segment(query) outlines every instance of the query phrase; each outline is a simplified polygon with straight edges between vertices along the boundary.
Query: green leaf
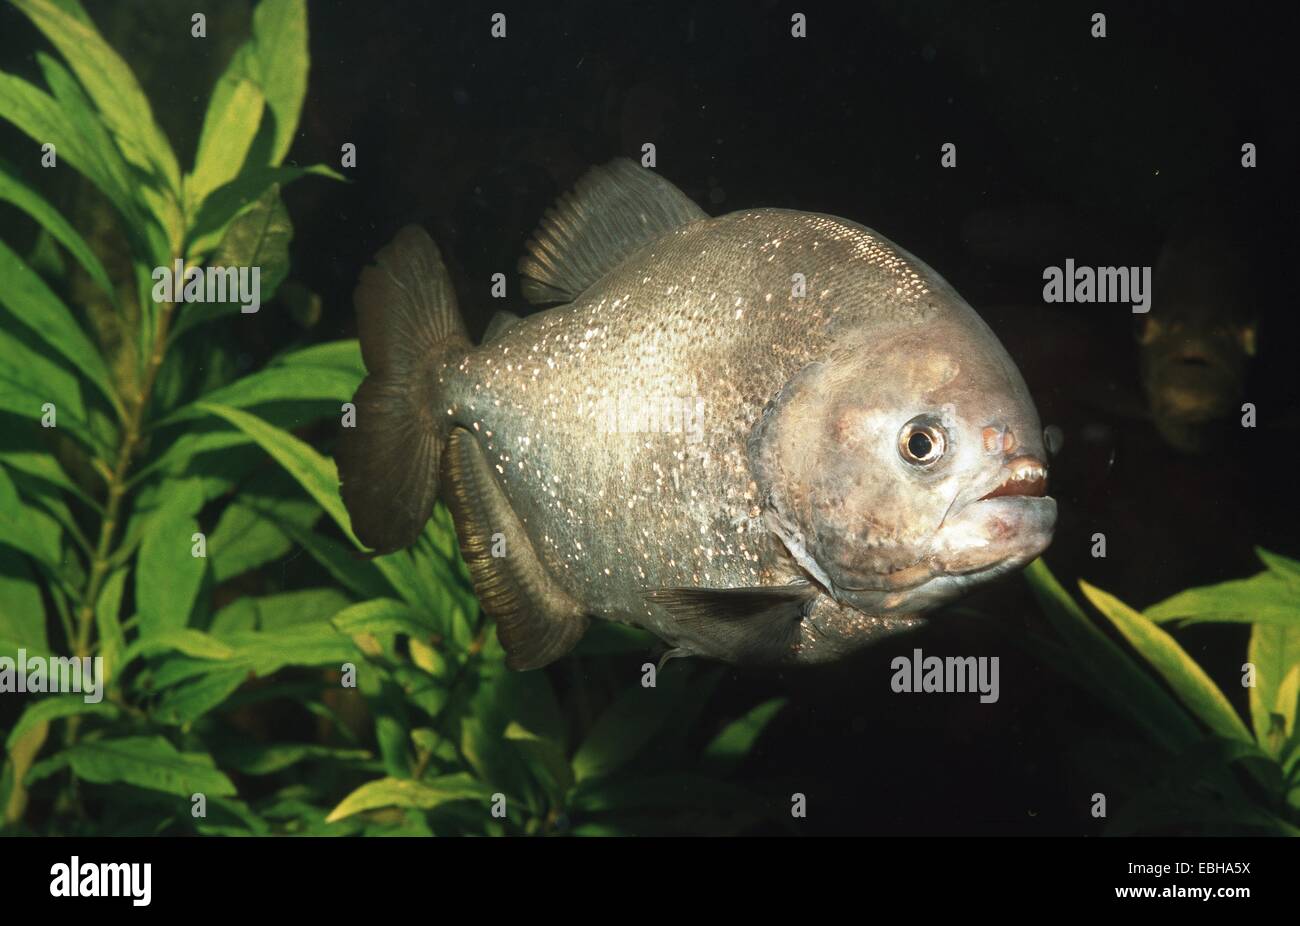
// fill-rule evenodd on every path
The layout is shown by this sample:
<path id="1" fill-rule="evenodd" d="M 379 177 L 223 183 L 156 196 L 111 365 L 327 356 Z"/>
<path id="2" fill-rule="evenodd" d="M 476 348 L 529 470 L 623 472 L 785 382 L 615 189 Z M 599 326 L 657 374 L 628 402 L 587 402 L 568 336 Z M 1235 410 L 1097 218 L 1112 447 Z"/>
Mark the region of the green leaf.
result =
<path id="1" fill-rule="evenodd" d="M 208 104 L 198 145 L 193 173 L 186 177 L 184 187 L 187 214 L 194 215 L 211 191 L 235 179 L 243 166 L 261 121 L 265 100 L 260 88 L 241 74 L 244 67 L 243 55 L 237 52 L 226 72 L 219 78 Z"/>
<path id="2" fill-rule="evenodd" d="M 325 587 L 298 590 L 257 597 L 244 597 L 223 608 L 212 621 L 212 634 L 222 637 L 240 631 L 259 630 L 274 631 L 305 624 L 321 625 L 328 621 L 350 603 L 346 595 L 334 588 Z"/>
<path id="3" fill-rule="evenodd" d="M 390 598 L 383 598 L 354 604 L 340 611 L 331 619 L 333 624 L 340 632 L 352 635 L 363 633 L 383 634 L 400 633 L 418 636 L 427 636 L 432 632 L 423 614 L 406 603 Z"/>
<path id="4" fill-rule="evenodd" d="M 465 716 L 460 721 L 460 752 L 477 778 L 493 791 L 504 793 L 510 803 L 520 799 L 528 804 L 532 785 L 519 753 L 513 745 L 503 737 L 504 727 L 493 729 L 481 716 Z"/>
<path id="5" fill-rule="evenodd" d="M 318 344 L 295 350 L 278 357 L 271 362 L 271 366 L 279 367 L 283 366 L 288 367 L 300 365 L 312 367 L 328 367 L 349 372 L 355 377 L 355 383 L 359 384 L 367 374 L 361 354 L 358 339 L 347 339 Z"/>
<path id="6" fill-rule="evenodd" d="M 69 164 L 94 183 L 128 220 L 128 227 L 142 236 L 142 240 L 157 242 L 159 246 L 151 253 L 158 262 L 167 258 L 165 237 L 161 229 L 141 216 L 130 197 L 126 166 L 70 74 L 46 55 L 38 53 L 38 57 L 55 92 L 57 99 L 16 77 L 0 72 L 0 117 L 9 121 L 39 144 L 53 144 L 60 162 Z M 87 142 L 85 135 L 94 137 L 97 130 L 99 140 Z"/>
<path id="7" fill-rule="evenodd" d="M 724 728 L 707 746 L 703 755 L 704 764 L 710 771 L 719 776 L 728 774 L 735 769 L 748 754 L 764 729 L 786 703 L 785 698 L 776 698 L 758 705 L 741 717 Z"/>
<path id="8" fill-rule="evenodd" d="M 119 709 L 113 704 L 104 702 L 88 703 L 81 694 L 66 694 L 49 696 L 29 704 L 6 739 L 6 750 L 12 751 L 26 733 L 39 724 L 74 715 L 93 714 L 114 719 L 119 713 Z"/>
<path id="9" fill-rule="evenodd" d="M 255 441 L 296 479 L 299 483 L 336 523 L 350 542 L 359 549 L 364 549 L 352 531 L 349 518 L 339 493 L 339 480 L 335 463 L 301 440 L 253 415 L 231 407 L 199 401 L 196 406 L 226 420 Z M 410 557 L 400 550 L 399 552 L 374 559 L 375 564 L 405 599 L 413 603 L 419 600 Z"/>
<path id="10" fill-rule="evenodd" d="M 389 777 L 366 783 L 351 793 L 332 810 L 326 820 L 332 823 L 361 812 L 386 807 L 398 807 L 430 810 L 452 801 L 473 800 L 488 800 L 491 795 L 490 789 L 464 775 L 452 775 L 423 782 Z"/>
<path id="11" fill-rule="evenodd" d="M 351 531 L 349 519 L 338 492 L 339 482 L 335 463 L 321 455 L 307 444 L 290 434 L 274 427 L 255 416 L 231 407 L 200 401 L 195 407 L 224 419 L 254 440 L 296 479 L 299 483 L 344 531 L 346 536 L 360 547 Z"/>
<path id="12" fill-rule="evenodd" d="M 172 257 L 167 236 L 160 224 L 133 195 L 139 175 L 137 170 L 129 166 L 77 79 L 56 59 L 42 52 L 37 52 L 37 60 L 60 110 L 65 115 L 68 137 L 43 139 L 56 143 L 60 158 L 67 154 L 66 160 L 100 190 L 123 218 L 132 249 L 141 255 L 147 255 L 150 266 L 164 263 Z"/>
<path id="13" fill-rule="evenodd" d="M 1270 755 L 1280 758 L 1284 746 L 1296 731 L 1297 698 L 1300 694 L 1300 629 L 1261 623 L 1253 626 L 1246 659 L 1255 666 L 1255 686 L 1248 689 L 1251 716 L 1257 739 L 1261 747 Z"/>
<path id="14" fill-rule="evenodd" d="M 26 503 L 52 516 L 65 534 L 83 541 L 83 549 L 88 548 L 89 544 L 61 493 L 55 488 L 43 480 L 33 478 L 21 470 L 11 469 L 10 473 L 17 490 Z M 79 563 L 67 558 L 64 562 L 65 566 L 79 568 Z M 75 587 L 81 587 L 79 582 Z"/>
<path id="15" fill-rule="evenodd" d="M 98 351 L 62 302 L 16 253 L 0 242 L 0 278 L 6 282 L 0 289 L 0 302 L 17 321 L 28 328 L 66 360 L 72 369 L 80 371 L 116 409 L 121 407 L 111 385 L 108 371 Z"/>
<path id="16" fill-rule="evenodd" d="M 312 744 L 289 743 L 283 744 L 240 743 L 217 751 L 223 765 L 248 775 L 271 775 L 304 761 L 325 759 L 343 763 L 372 760 L 371 752 L 359 749 L 344 749 Z"/>
<path id="17" fill-rule="evenodd" d="M 214 671 L 195 680 L 168 690 L 160 699 L 151 716 L 160 723 L 187 726 L 225 702 L 248 678 L 247 670 L 239 668 Z"/>
<path id="18" fill-rule="evenodd" d="M 1161 675 L 1180 699 L 1212 732 L 1221 737 L 1253 743 L 1253 739 L 1240 718 L 1222 693 L 1198 664 L 1192 660 L 1174 639 L 1155 624 L 1114 597 L 1081 580 L 1080 585 L 1085 595 L 1101 613 L 1108 617 L 1124 637 Z"/>
<path id="19" fill-rule="evenodd" d="M 25 328 L 11 331 L 7 325 L 0 325 L 0 410 L 10 411 L 30 421 L 40 421 L 44 413 L 43 407 L 47 402 L 54 406 L 57 427 L 63 428 L 92 450 L 102 449 L 90 431 L 79 384 L 75 376 L 45 356 L 31 341 L 32 337 Z"/>
<path id="20" fill-rule="evenodd" d="M 47 722 L 37 722 L 23 735 L 7 745 L 3 770 L 0 774 L 0 820 L 7 825 L 22 820 L 27 804 L 27 782 L 31 780 L 34 760 L 46 742 L 49 728 Z"/>
<path id="21" fill-rule="evenodd" d="M 1163 827 L 1174 827 L 1176 832 L 1186 832 L 1189 826 L 1195 826 L 1204 835 L 1251 832 L 1261 830 L 1267 833 L 1296 835 L 1300 832 L 1266 811 L 1253 800 L 1230 771 L 1231 766 L 1239 764 L 1274 792 L 1280 787 L 1279 770 L 1254 742 L 1211 736 L 1197 743 L 1157 768 L 1150 784 L 1132 796 L 1108 821 L 1105 832 L 1110 836 L 1122 836 L 1139 832 L 1155 835 Z"/>
<path id="22" fill-rule="evenodd" d="M 111 281 L 101 262 L 82 237 L 52 205 L 21 180 L 18 171 L 9 163 L 0 158 L 0 200 L 7 201 L 30 216 L 57 241 L 73 258 L 77 260 L 89 276 L 111 300 L 116 301 L 116 294 Z"/>
<path id="23" fill-rule="evenodd" d="M 264 202 L 269 210 L 260 219 L 251 219 L 251 231 L 242 233 L 237 241 L 242 247 L 272 236 L 272 231 L 282 239 L 286 233 L 280 227 L 284 217 L 276 217 L 272 202 L 279 202 L 279 188 L 309 174 L 343 180 L 338 173 L 321 164 L 309 167 L 266 167 L 245 171 L 230 182 L 216 189 L 208 196 L 192 224 L 185 251 L 191 259 L 200 259 L 224 240 L 235 219 L 247 210 L 257 212 Z"/>
<path id="24" fill-rule="evenodd" d="M 1265 571 L 1243 580 L 1236 580 L 1190 589 L 1174 595 L 1143 612 L 1148 619 L 1161 623 L 1173 620 L 1196 622 L 1276 623 L 1300 628 L 1300 589 L 1296 583 L 1275 571 Z"/>
<path id="25" fill-rule="evenodd" d="M 260 676 L 265 677 L 285 666 L 331 666 L 336 668 L 346 662 L 359 662 L 360 652 L 348 637 L 337 632 L 328 622 L 328 615 L 321 615 L 322 623 L 295 625 L 272 631 L 230 633 L 225 639 L 237 650 L 231 661 L 247 665 Z"/>
<path id="26" fill-rule="evenodd" d="M 120 568 L 112 571 L 104 583 L 95 606 L 96 626 L 101 654 L 104 658 L 105 683 L 117 676 L 126 648 L 126 642 L 120 619 L 121 604 L 124 592 L 128 569 Z"/>
<path id="27" fill-rule="evenodd" d="M 288 273 L 290 261 L 289 247 L 294 233 L 292 222 L 280 196 L 280 186 L 273 185 L 250 207 L 226 226 L 224 234 L 208 262 L 214 266 L 256 266 L 261 268 L 259 280 L 261 301 L 265 304 L 271 300 Z M 220 307 L 214 303 L 198 321 L 208 321 Z"/>
<path id="28" fill-rule="evenodd" d="M 196 516 L 204 501 L 201 483 L 196 479 L 174 481 L 150 520 L 141 545 L 136 578 L 136 604 L 139 612 L 141 636 L 147 638 L 166 630 L 186 627 L 203 581 L 207 558 L 192 556 L 193 536 L 199 529 Z"/>
<path id="29" fill-rule="evenodd" d="M 516 722 L 511 722 L 504 730 L 504 738 L 511 741 L 530 758 L 554 803 L 561 803 L 564 794 L 575 784 L 574 773 L 564 751 L 563 745 L 555 740 L 540 737 Z"/>
<path id="30" fill-rule="evenodd" d="M 263 0 L 254 11 L 252 51 L 245 60 L 246 73 L 262 87 L 274 122 L 267 164 L 279 165 L 287 153 L 297 127 L 306 93 L 309 60 L 307 16 L 305 0 Z"/>
<path id="31" fill-rule="evenodd" d="M 246 676 L 250 673 L 265 678 L 287 666 L 331 667 L 336 669 L 346 662 L 361 662 L 361 653 L 348 636 L 339 633 L 328 622 L 328 616 L 319 616 L 321 621 L 290 626 L 275 630 L 261 631 L 243 629 L 222 631 L 216 635 L 234 651 L 226 660 L 203 660 L 178 656 L 169 658 L 153 672 L 151 690 L 155 691 L 208 675 L 238 671 Z"/>
<path id="32" fill-rule="evenodd" d="M 304 497 L 287 474 L 279 468 L 267 468 L 241 485 L 235 500 L 224 510 L 209 538 L 208 549 L 214 581 L 219 583 L 278 559 L 291 551 L 293 544 L 280 525 L 289 522 L 308 531 L 320 515 L 320 508 L 311 500 Z"/>
<path id="33" fill-rule="evenodd" d="M 56 571 L 62 563 L 61 530 L 57 522 L 47 514 L 22 503 L 15 486 L 4 466 L 0 466 L 0 547 L 6 544 L 30 555 Z"/>
<path id="34" fill-rule="evenodd" d="M 1155 742 L 1172 751 L 1180 752 L 1202 739 L 1201 733 L 1184 710 L 1126 653 L 1102 633 L 1054 577 L 1040 557 L 1032 562 L 1023 573 L 1048 621 L 1070 655 L 1071 660 L 1089 680 L 1088 690 L 1095 692 L 1121 716 L 1130 716 L 1143 727 Z"/>
<path id="35" fill-rule="evenodd" d="M 38 144 L 54 144 L 57 157 L 66 161 L 88 176 L 86 168 L 89 159 L 84 145 L 67 112 L 54 97 L 16 76 L 0 72 L 0 117 L 10 122 Z"/>
<path id="36" fill-rule="evenodd" d="M 81 742 L 65 751 L 67 760 L 76 775 L 86 781 L 101 784 L 123 783 L 188 798 L 197 792 L 212 796 L 234 796 L 236 788 L 225 775 L 213 767 L 210 757 L 202 754 L 180 752 L 162 736 L 137 736 Z"/>
<path id="37" fill-rule="evenodd" d="M 162 180 L 174 195 L 179 195 L 181 185 L 179 168 L 173 152 L 155 121 L 147 99 L 130 69 L 103 39 L 88 19 L 80 17 L 65 5 L 48 0 L 13 0 L 61 53 L 95 103 L 127 159 Z"/>
<path id="38" fill-rule="evenodd" d="M 45 613 L 39 589 L 23 556 L 13 548 L 0 544 L 0 640 L 5 640 L 33 650 L 43 651 L 48 648 L 45 625 Z M 0 486 L 0 518 L 8 517 L 3 505 L 3 488 Z M 3 467 L 0 467 L 0 480 L 4 480 Z M 5 529 L 0 526 L 0 535 Z"/>
<path id="39" fill-rule="evenodd" d="M 179 652 L 196 659 L 227 660 L 235 655 L 234 648 L 216 638 L 193 628 L 182 627 L 162 630 L 137 640 L 128 647 L 124 656 L 124 664 L 130 663 L 136 658 L 163 652 Z"/>
<path id="40" fill-rule="evenodd" d="M 1300 587 L 1300 561 L 1296 560 L 1256 547 L 1255 551 L 1257 555 L 1272 573 L 1288 580 Z"/>
<path id="41" fill-rule="evenodd" d="M 576 779 L 580 782 L 607 775 L 621 767 L 645 747 L 673 713 L 685 692 L 686 672 L 670 666 L 657 675 L 657 687 L 642 687 L 639 683 L 629 686 L 596 721 L 574 756 L 572 763 Z"/>
<path id="42" fill-rule="evenodd" d="M 252 507 L 237 501 L 227 507 L 209 539 L 209 546 L 214 582 L 221 583 L 281 558 L 290 552 L 292 544 L 282 530 Z M 319 515 L 319 510 L 314 504 L 298 499 L 284 499 L 285 503 L 298 503 L 292 516 L 304 519 Z"/>
<path id="43" fill-rule="evenodd" d="M 69 478 L 64 472 L 52 454 L 42 452 L 0 451 L 0 462 L 15 472 L 44 482 L 55 488 L 72 495 L 94 510 L 102 512 L 102 506 Z"/>
<path id="44" fill-rule="evenodd" d="M 396 591 L 373 560 L 360 559 L 345 544 L 287 520 L 279 523 L 279 527 L 292 541 L 305 550 L 317 562 L 328 571 L 335 580 L 362 599 L 384 598 Z"/>
<path id="45" fill-rule="evenodd" d="M 214 403 L 236 408 L 246 408 L 270 402 L 297 400 L 329 400 L 340 404 L 351 399 L 358 384 L 350 373 L 335 368 L 296 365 L 280 367 L 270 367 L 206 394 L 199 401 L 203 403 Z M 158 423 L 160 427 L 205 414 L 205 410 L 196 403 L 178 410 Z"/>

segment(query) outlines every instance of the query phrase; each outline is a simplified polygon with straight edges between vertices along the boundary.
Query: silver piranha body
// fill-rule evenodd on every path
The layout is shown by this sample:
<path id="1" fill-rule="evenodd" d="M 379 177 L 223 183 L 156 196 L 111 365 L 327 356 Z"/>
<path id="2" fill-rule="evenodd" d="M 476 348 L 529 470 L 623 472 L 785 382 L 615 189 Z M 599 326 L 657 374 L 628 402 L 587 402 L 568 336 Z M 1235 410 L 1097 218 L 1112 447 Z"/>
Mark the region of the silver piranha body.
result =
<path id="1" fill-rule="evenodd" d="M 861 225 L 829 216 L 765 208 L 710 218 L 665 180 L 624 160 L 594 169 L 548 214 L 520 265 L 525 295 L 535 303 L 563 303 L 521 319 L 496 319 L 481 347 L 469 345 L 438 250 L 420 229 L 405 228 L 364 273 L 356 295 L 363 354 L 370 374 L 357 393 L 357 428 L 345 431 L 339 453 L 342 493 L 358 537 L 381 552 L 413 543 L 439 495 L 447 502 L 483 608 L 494 617 L 512 668 L 540 667 L 569 651 L 594 617 L 641 625 L 672 645 L 671 651 L 745 663 L 814 663 L 837 659 L 880 636 L 916 625 L 922 612 L 1035 558 L 1049 543 L 1055 522 L 1040 424 L 1022 378 L 992 332 L 952 288 L 918 259 Z"/>

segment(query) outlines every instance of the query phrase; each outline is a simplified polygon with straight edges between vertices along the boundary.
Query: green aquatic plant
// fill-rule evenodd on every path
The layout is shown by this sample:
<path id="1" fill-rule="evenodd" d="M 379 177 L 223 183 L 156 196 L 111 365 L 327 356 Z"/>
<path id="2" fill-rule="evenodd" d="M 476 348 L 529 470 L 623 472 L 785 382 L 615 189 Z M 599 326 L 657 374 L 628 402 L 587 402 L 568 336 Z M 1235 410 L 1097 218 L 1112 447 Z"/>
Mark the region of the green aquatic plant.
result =
<path id="1" fill-rule="evenodd" d="M 1092 764 L 1124 793 L 1118 812 L 1105 814 L 1105 832 L 1112 835 L 1159 832 L 1260 833 L 1300 835 L 1300 736 L 1296 726 L 1300 701 L 1300 562 L 1258 549 L 1266 570 L 1248 578 L 1187 590 L 1140 612 L 1084 581 L 1079 583 L 1085 599 L 1107 620 L 1125 646 L 1107 634 L 1061 586 L 1040 558 L 1025 573 L 1048 621 L 1051 633 L 1033 637 L 1030 647 L 1139 732 L 1136 741 L 1080 739 L 1079 757 L 1091 752 Z M 1250 624 L 1250 638 L 1241 677 L 1249 702 L 1249 726 L 1206 672 L 1166 630 L 1165 625 L 1209 622 Z"/>
<path id="2" fill-rule="evenodd" d="M 306 175 L 340 178 L 330 169 L 285 164 L 308 84 L 307 18 L 304 0 L 263 0 L 253 14 L 252 35 L 234 54 L 208 100 L 192 169 L 184 172 L 128 64 L 104 41 L 77 0 L 13 0 L 63 57 L 35 54 L 46 88 L 0 72 L 0 116 L 32 139 L 31 161 L 72 167 L 110 207 L 122 249 L 103 254 L 12 164 L 0 162 L 0 198 L 33 220 L 39 233 L 29 255 L 0 242 L 0 660 L 101 659 L 105 685 L 100 700 L 72 692 L 15 694 L 0 662 L 0 714 L 5 723 L 0 812 L 7 831 L 54 833 L 609 833 L 741 829 L 765 811 L 727 779 L 782 704 L 766 702 L 708 737 L 696 722 L 722 670 L 674 665 L 655 676 L 635 654 L 649 652 L 649 638 L 611 625 L 592 635 L 560 673 L 513 673 L 472 593 L 447 511 L 440 506 L 412 549 L 371 559 L 362 556 L 340 500 L 335 463 L 308 439 L 351 398 L 364 373 L 357 341 L 295 346 L 239 377 L 233 326 L 254 323 L 235 300 L 185 304 L 157 286 L 172 267 L 259 268 L 263 305 L 288 273 L 292 225 L 278 189 Z"/>

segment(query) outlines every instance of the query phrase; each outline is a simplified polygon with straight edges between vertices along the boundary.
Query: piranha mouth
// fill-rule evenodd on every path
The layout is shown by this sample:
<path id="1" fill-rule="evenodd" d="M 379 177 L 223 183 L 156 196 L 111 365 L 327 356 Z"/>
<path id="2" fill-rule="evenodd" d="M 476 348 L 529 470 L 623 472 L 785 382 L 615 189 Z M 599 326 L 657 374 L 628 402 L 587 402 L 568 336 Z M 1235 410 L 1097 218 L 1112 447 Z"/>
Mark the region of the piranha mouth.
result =
<path id="1" fill-rule="evenodd" d="M 1003 497 L 1015 496 L 1046 497 L 1047 481 L 1047 469 L 1042 463 L 1031 457 L 1021 457 L 1010 462 L 1007 466 L 1011 474 L 998 486 L 977 500 L 982 501 Z"/>

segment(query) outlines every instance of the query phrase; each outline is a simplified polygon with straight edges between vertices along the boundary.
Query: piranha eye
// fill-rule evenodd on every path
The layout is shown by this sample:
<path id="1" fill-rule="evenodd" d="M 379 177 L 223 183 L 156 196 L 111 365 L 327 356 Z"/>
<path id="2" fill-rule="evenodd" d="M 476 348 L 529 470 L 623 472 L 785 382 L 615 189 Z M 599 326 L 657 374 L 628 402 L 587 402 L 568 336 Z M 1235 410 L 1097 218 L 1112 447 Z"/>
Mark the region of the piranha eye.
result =
<path id="1" fill-rule="evenodd" d="M 909 464 L 920 466 L 928 466 L 939 460 L 946 450 L 947 436 L 943 428 L 926 415 L 912 420 L 903 427 L 899 435 L 899 454 Z"/>

